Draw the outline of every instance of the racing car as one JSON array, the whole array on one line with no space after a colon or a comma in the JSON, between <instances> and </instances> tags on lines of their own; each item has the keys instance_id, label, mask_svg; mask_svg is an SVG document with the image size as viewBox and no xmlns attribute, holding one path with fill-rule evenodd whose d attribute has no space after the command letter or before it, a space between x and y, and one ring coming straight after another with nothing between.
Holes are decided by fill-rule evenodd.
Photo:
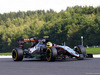
<instances>
[{"instance_id":1,"label":"racing car","mask_svg":"<svg viewBox=\"0 0 100 75\"><path fill-rule=\"evenodd\" d=\"M55 61L57 59L65 60L66 58L67 57L72 58L76 58L80 60L83 60L85 58L93 58L93 55L91 54L87 54L84 46L80 45L74 47L73 49L67 46L63 45L64 46L60 45L53 44L48 40L50 39L41 39L37 40L39 39L29 38L31 39L22 39L18 41L18 47L12 50L12 57L14 61L22 61L24 57L25 58L39 58L40 60ZM25 48L25 43L26 43L29 42L31 43L31 46L26 49Z\"/></svg>"}]
</instances>

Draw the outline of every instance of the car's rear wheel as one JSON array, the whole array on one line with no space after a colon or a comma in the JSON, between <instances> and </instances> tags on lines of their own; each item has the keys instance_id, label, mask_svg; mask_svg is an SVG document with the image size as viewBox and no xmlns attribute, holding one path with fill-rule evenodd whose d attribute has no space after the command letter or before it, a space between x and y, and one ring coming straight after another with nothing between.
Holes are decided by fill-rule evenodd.
<instances>
[{"instance_id":1,"label":"car's rear wheel","mask_svg":"<svg viewBox=\"0 0 100 75\"><path fill-rule=\"evenodd\" d=\"M12 50L12 57L14 61L22 61L23 59L23 50L19 48L16 48Z\"/></svg>"},{"instance_id":2,"label":"car's rear wheel","mask_svg":"<svg viewBox=\"0 0 100 75\"><path fill-rule=\"evenodd\" d=\"M87 54L86 53L85 47L81 45L77 45L79 46L75 46L74 49L78 54L79 52L79 58L77 59L82 60L86 57Z\"/></svg>"},{"instance_id":3,"label":"car's rear wheel","mask_svg":"<svg viewBox=\"0 0 100 75\"><path fill-rule=\"evenodd\" d=\"M52 47L49 47L48 49L47 47L46 56L47 61L55 61L57 55L57 51L56 48Z\"/></svg>"}]
</instances>

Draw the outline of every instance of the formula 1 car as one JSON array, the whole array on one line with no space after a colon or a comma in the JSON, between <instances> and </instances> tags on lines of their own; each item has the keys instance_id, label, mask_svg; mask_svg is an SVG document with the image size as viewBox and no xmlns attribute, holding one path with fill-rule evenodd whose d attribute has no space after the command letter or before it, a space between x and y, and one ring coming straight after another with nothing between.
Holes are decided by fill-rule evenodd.
<instances>
[{"instance_id":1,"label":"formula 1 car","mask_svg":"<svg viewBox=\"0 0 100 75\"><path fill-rule=\"evenodd\" d=\"M74 49L73 49L69 47L64 45L65 46L57 45L54 44L53 46L52 43L47 39L42 39L38 40L33 38L29 39L23 39L18 41L19 47L12 50L12 57L14 61L22 61L24 57L25 58L40 58L41 60L54 61L57 59L65 60L67 56L68 57L71 58L76 58L80 60L83 60L85 58L93 58L93 55L91 54L87 54L85 48L81 45L75 46ZM31 42L31 46L27 49L24 48L25 42Z\"/></svg>"}]
</instances>

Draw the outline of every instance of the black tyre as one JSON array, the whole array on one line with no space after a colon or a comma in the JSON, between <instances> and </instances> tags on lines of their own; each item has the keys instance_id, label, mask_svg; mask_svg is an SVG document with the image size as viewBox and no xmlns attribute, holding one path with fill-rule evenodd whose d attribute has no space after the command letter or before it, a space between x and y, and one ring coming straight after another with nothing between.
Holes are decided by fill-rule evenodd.
<instances>
[{"instance_id":1,"label":"black tyre","mask_svg":"<svg viewBox=\"0 0 100 75\"><path fill-rule=\"evenodd\" d=\"M14 61L22 61L23 59L23 50L19 48L16 48L12 50L12 57Z\"/></svg>"},{"instance_id":2,"label":"black tyre","mask_svg":"<svg viewBox=\"0 0 100 75\"><path fill-rule=\"evenodd\" d=\"M47 61L55 61L57 55L57 51L56 48L52 47L48 48L47 47L46 56Z\"/></svg>"},{"instance_id":3,"label":"black tyre","mask_svg":"<svg viewBox=\"0 0 100 75\"><path fill-rule=\"evenodd\" d=\"M87 54L87 58L93 58L93 54Z\"/></svg>"},{"instance_id":4,"label":"black tyre","mask_svg":"<svg viewBox=\"0 0 100 75\"><path fill-rule=\"evenodd\" d=\"M86 51L84 46L80 45L76 46L75 45L74 49L78 54L79 52L80 57L77 59L81 60L85 58L87 56Z\"/></svg>"}]
</instances>

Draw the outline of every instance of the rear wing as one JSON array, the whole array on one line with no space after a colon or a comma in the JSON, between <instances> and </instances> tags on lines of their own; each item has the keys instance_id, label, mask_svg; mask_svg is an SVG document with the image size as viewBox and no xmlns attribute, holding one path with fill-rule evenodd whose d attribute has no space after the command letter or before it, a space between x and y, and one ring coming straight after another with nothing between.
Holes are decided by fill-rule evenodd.
<instances>
[{"instance_id":1,"label":"rear wing","mask_svg":"<svg viewBox=\"0 0 100 75\"><path fill-rule=\"evenodd\" d=\"M27 42L38 42L38 40L33 38L29 38L31 39L24 39L18 40L18 44L19 48L24 48L24 43Z\"/></svg>"}]
</instances>

